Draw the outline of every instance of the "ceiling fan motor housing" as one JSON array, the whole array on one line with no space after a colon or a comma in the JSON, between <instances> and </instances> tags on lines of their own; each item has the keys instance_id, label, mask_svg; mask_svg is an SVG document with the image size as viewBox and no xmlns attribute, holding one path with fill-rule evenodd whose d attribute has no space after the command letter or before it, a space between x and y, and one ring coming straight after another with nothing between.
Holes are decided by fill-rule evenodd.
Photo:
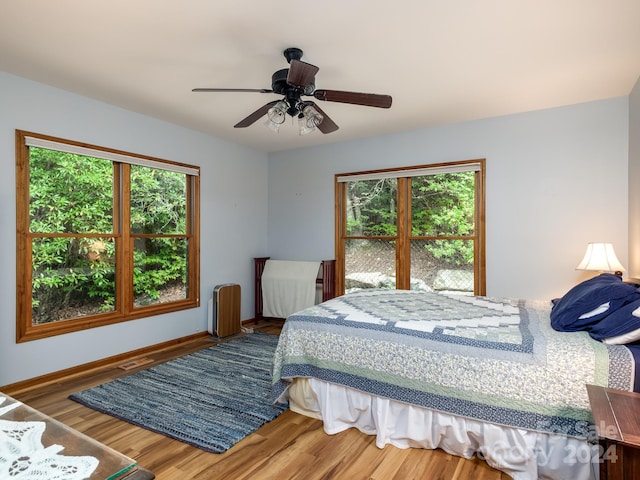
<instances>
[{"instance_id":1,"label":"ceiling fan motor housing","mask_svg":"<svg viewBox=\"0 0 640 480\"><path fill-rule=\"evenodd\" d=\"M288 69L282 69L275 72L272 76L272 89L274 93L280 94L284 95L288 86L287 81Z\"/></svg>"},{"instance_id":2,"label":"ceiling fan motor housing","mask_svg":"<svg viewBox=\"0 0 640 480\"><path fill-rule=\"evenodd\" d=\"M300 105L301 100L300 99L301 95L310 95L315 89L314 83L311 83L303 89L288 84L287 81L289 69L282 69L275 72L272 76L272 83L271 85L273 92L285 96L287 102L289 106L287 113L292 116L295 116L299 114L303 105Z\"/></svg>"}]
</instances>

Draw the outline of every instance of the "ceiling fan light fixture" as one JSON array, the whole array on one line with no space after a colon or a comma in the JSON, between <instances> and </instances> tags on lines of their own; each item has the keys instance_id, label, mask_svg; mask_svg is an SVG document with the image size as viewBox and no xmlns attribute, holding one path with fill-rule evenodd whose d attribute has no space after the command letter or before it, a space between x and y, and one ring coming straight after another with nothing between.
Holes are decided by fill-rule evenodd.
<instances>
[{"instance_id":1,"label":"ceiling fan light fixture","mask_svg":"<svg viewBox=\"0 0 640 480\"><path fill-rule=\"evenodd\" d=\"M262 123L266 126L266 127L275 133L278 133L281 124L273 122L273 121L268 118Z\"/></svg>"},{"instance_id":2,"label":"ceiling fan light fixture","mask_svg":"<svg viewBox=\"0 0 640 480\"><path fill-rule=\"evenodd\" d=\"M301 135L305 135L313 132L316 128L324 119L323 115L318 112L313 106L307 104L303 109L299 116L298 115L299 133Z\"/></svg>"},{"instance_id":3,"label":"ceiling fan light fixture","mask_svg":"<svg viewBox=\"0 0 640 480\"><path fill-rule=\"evenodd\" d=\"M264 124L265 126L276 133L278 132L280 127L284 122L286 118L286 112L289 107L287 103L283 101L279 101L272 107L268 110L267 114L267 118Z\"/></svg>"},{"instance_id":4,"label":"ceiling fan light fixture","mask_svg":"<svg viewBox=\"0 0 640 480\"><path fill-rule=\"evenodd\" d=\"M275 123L280 124L284 123L286 116L287 110L290 106L284 101L279 101L272 107L268 110L267 115L270 120Z\"/></svg>"}]
</instances>

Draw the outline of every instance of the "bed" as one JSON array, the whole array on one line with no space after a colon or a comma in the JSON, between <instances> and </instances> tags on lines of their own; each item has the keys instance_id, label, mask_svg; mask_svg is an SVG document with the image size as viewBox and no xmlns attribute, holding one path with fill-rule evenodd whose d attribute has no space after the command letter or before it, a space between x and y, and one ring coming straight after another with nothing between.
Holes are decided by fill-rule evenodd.
<instances>
[{"instance_id":1,"label":"bed","mask_svg":"<svg viewBox=\"0 0 640 480\"><path fill-rule=\"evenodd\" d=\"M629 299L606 302L581 283L580 308L567 313L567 304L577 301L569 293L558 302L528 301L398 290L364 290L335 298L290 315L284 324L274 358L273 391L276 402L289 402L292 411L321 419L328 435L354 427L375 437L379 449L388 444L401 448L440 448L449 453L468 458L477 455L515 479L593 479L599 454L585 385L590 383L628 391L636 387L635 350L627 345L606 343L592 336L591 328L574 328L567 316L574 315L579 323L590 317L592 326L640 297L635 285L624 284ZM562 312L563 325L551 324L552 311Z\"/></svg>"}]
</instances>

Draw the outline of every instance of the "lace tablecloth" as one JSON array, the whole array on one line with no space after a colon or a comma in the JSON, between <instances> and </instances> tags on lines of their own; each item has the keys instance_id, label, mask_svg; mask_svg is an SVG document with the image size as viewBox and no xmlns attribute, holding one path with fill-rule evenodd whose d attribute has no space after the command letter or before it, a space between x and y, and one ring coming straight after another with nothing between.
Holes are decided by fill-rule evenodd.
<instances>
[{"instance_id":1,"label":"lace tablecloth","mask_svg":"<svg viewBox=\"0 0 640 480\"><path fill-rule=\"evenodd\" d=\"M91 478L110 479L118 478L136 467L135 461L16 400L0 393L0 479L7 480L78 480Z\"/></svg>"}]
</instances>

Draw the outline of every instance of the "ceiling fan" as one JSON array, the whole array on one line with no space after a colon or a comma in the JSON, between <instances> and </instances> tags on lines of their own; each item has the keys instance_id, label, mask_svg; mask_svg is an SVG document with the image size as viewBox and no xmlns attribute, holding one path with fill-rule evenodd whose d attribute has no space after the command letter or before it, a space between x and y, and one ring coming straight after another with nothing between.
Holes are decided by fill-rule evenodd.
<instances>
[{"instance_id":1,"label":"ceiling fan","mask_svg":"<svg viewBox=\"0 0 640 480\"><path fill-rule=\"evenodd\" d=\"M294 47L285 49L283 53L289 64L289 68L278 70L272 76L272 82L271 89L219 88L194 88L192 92L240 92L273 93L284 96L281 100L272 101L264 105L236 124L234 128L244 128L251 125L266 114L267 118L265 125L277 132L280 126L285 120L287 114L293 117L298 117L300 135L305 134L317 129L326 134L336 131L338 127L315 102L300 99L304 96L313 96L316 100L344 103L382 108L391 108L392 98L388 95L331 90L316 89L314 82L318 67L300 60L303 54L302 50Z\"/></svg>"}]
</instances>

